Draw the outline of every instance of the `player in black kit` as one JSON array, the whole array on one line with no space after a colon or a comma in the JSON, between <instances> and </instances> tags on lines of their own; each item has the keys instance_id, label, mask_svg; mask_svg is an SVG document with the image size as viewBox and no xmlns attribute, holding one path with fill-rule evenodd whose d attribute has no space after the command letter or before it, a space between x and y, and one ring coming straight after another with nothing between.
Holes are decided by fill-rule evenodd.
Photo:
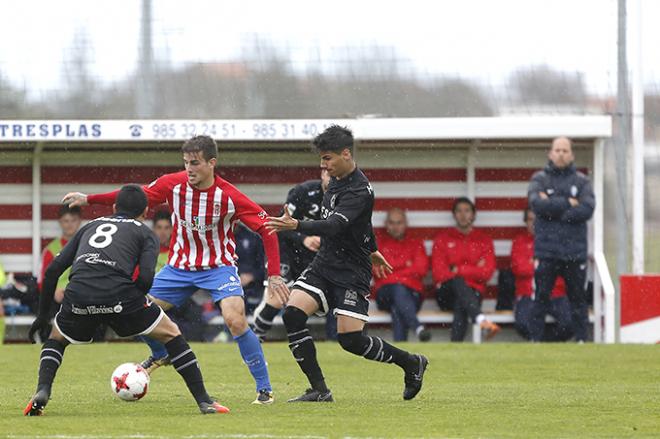
<instances>
[{"instance_id":1,"label":"player in black kit","mask_svg":"<svg viewBox=\"0 0 660 439\"><path fill-rule=\"evenodd\" d=\"M280 254L281 275L289 288L312 261L320 247L320 237L303 233L295 230L283 230L278 235ZM326 170L322 170L320 180L309 180L295 186L288 193L284 207L292 217L300 221L321 220L321 208L323 196L330 182L330 178ZM269 293L267 287L264 292L262 301L255 310L253 328L256 335L262 339L271 328L273 320L285 305L278 296Z\"/></svg>"},{"instance_id":2,"label":"player in black kit","mask_svg":"<svg viewBox=\"0 0 660 439\"><path fill-rule=\"evenodd\" d=\"M37 390L23 412L27 416L40 416L50 397L52 384L68 344L90 343L97 326L106 322L119 336L126 337L147 334L164 343L176 371L181 375L203 414L224 413L230 411L211 398L206 391L196 357L176 326L159 307L147 299L146 294L151 286L160 244L154 233L142 222L148 210L147 197L139 185L125 185L118 193L112 216L97 218L82 227L51 263L45 274L37 317L29 331L30 341L38 331L48 327L48 316L58 278L71 265L72 270L61 307L53 320L54 324L48 340L44 344L41 352ZM132 280L137 266L140 270L137 279Z\"/></svg>"},{"instance_id":3,"label":"player in black kit","mask_svg":"<svg viewBox=\"0 0 660 439\"><path fill-rule=\"evenodd\" d=\"M274 231L295 230L305 234L321 236L321 247L311 264L294 283L283 317L292 353L310 382L311 388L289 402L333 402L332 393L327 387L317 359L315 346L307 325L307 318L314 313L324 314L332 310L337 317L339 344L347 351L370 360L396 364L404 370L404 400L413 399L421 389L423 376L429 361L423 355L411 354L391 345L380 338L366 335L363 330L368 317L368 297L373 264L379 277L387 275L392 269L377 248L371 222L374 200L373 190L366 176L358 169L353 156L353 138L351 130L333 124L314 139L313 144L320 155L322 169L326 169L332 178L328 189L324 195L321 214L323 219L314 221L298 221L286 211L279 217L270 217L265 226Z\"/></svg>"}]
</instances>

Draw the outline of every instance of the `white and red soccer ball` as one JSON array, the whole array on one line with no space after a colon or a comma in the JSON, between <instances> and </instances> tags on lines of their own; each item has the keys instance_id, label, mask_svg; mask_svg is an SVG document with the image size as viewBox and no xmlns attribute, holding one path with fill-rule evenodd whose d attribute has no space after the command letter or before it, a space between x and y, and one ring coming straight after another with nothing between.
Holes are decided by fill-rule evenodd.
<instances>
[{"instance_id":1,"label":"white and red soccer ball","mask_svg":"<svg viewBox=\"0 0 660 439\"><path fill-rule=\"evenodd\" d=\"M145 396L148 390L150 379L149 375L141 365L133 363L125 363L118 366L112 374L110 382L111 389L116 396L125 401L135 401L140 399Z\"/></svg>"}]
</instances>

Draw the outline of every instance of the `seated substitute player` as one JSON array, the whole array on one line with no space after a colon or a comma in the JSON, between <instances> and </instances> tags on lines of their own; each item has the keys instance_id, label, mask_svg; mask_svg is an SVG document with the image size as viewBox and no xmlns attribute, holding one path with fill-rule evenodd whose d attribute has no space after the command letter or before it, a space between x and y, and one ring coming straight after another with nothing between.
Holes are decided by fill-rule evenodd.
<instances>
[{"instance_id":1,"label":"seated substitute player","mask_svg":"<svg viewBox=\"0 0 660 439\"><path fill-rule=\"evenodd\" d=\"M26 416L40 416L50 397L52 385L57 371L62 362L65 349L70 343L79 344L91 343L94 332L101 323L106 323L124 338L146 333L164 343L176 371L181 375L203 414L228 413L228 409L215 402L207 393L196 357L176 326L157 305L147 299L145 295L152 284L158 251L158 239L143 222L147 209L147 197L138 185L126 185L118 192L112 216L98 218L83 226L53 261L46 271L39 306L39 313L29 332L30 340L38 332L49 325L48 312L52 304L58 278L67 268L72 267L70 281L66 288L62 305L54 320L54 326L41 351L37 391L24 410ZM139 274L134 282L132 278L138 265Z\"/></svg>"},{"instance_id":2,"label":"seated substitute player","mask_svg":"<svg viewBox=\"0 0 660 439\"><path fill-rule=\"evenodd\" d=\"M487 331L487 338L494 336L500 329L498 325L486 319L481 310L481 296L496 267L493 240L483 232L473 229L473 224L477 211L471 200L465 197L459 197L453 204L452 212L456 223L456 228L438 234L434 241L432 253L432 275L437 288L437 298L440 308L453 308L453 318L451 330L451 341L456 342L463 341L468 327L468 317Z\"/></svg>"},{"instance_id":3,"label":"seated substitute player","mask_svg":"<svg viewBox=\"0 0 660 439\"><path fill-rule=\"evenodd\" d=\"M321 221L300 221L291 217L287 209L281 217L270 217L265 225L272 231L295 230L310 235L321 236L321 247L311 264L295 282L283 316L292 354L307 377L311 387L302 395L288 401L293 402L329 402L334 400L317 360L316 349L307 325L308 317L315 313L323 315L333 310L337 318L339 343L344 350L371 360L396 364L403 369L405 386L403 398L407 400L414 398L421 389L423 376L428 364L427 357L402 351L377 337L365 335L364 328L368 315L368 297L373 264L379 277L391 273L392 268L377 249L371 221L374 202L373 190L367 178L357 167L353 154L353 134L348 128L332 125L314 139L313 144L320 155L322 169L326 169L332 178L323 199Z\"/></svg>"},{"instance_id":4,"label":"seated substitute player","mask_svg":"<svg viewBox=\"0 0 660 439\"><path fill-rule=\"evenodd\" d=\"M278 233L280 252L281 273L289 288L294 282L313 260L320 247L320 237L306 234L296 230L286 230ZM293 187L288 193L285 206L292 218L302 221L316 220L321 219L321 207L323 199L323 195L327 190L330 180L327 170L323 169L319 180L308 180ZM266 289L262 300L254 314L254 331L262 340L268 331L272 328L273 320L285 305L276 295L269 294ZM326 335L330 339L336 339L336 330L333 316L327 315Z\"/></svg>"},{"instance_id":5,"label":"seated substitute player","mask_svg":"<svg viewBox=\"0 0 660 439\"><path fill-rule=\"evenodd\" d=\"M264 225L267 215L265 211L231 184L215 174L218 152L216 142L208 136L196 136L183 143L182 150L185 171L164 175L143 188L151 205L158 205L166 201L173 213L173 237L170 243L170 257L167 265L157 274L149 294L152 299L165 310L179 306L198 289L209 290L213 300L220 308L225 322L238 345L241 355L256 383L257 397L253 403L268 404L274 401L267 366L259 339L248 325L245 313L244 295L235 263L235 249L234 228L237 220L261 235L268 259L269 289L285 301L290 292L279 275L280 271L279 250L277 238L269 234ZM116 195L115 191L106 194L88 195L77 193L68 193L62 201L71 205L84 205L88 203L110 204Z\"/></svg>"},{"instance_id":6,"label":"seated substitute player","mask_svg":"<svg viewBox=\"0 0 660 439\"><path fill-rule=\"evenodd\" d=\"M524 220L527 227L527 231L515 237L512 244L511 257L511 268L515 278L515 289L516 301L514 311L516 329L525 339L531 339L534 329L532 325L538 321L534 316L533 284L535 271L534 250L534 229L535 213L529 208L524 211ZM558 275L549 301L546 306L546 312L555 318L555 324L552 329L546 326L543 337L543 341L568 341L573 335L571 306L566 294L566 289L564 279Z\"/></svg>"},{"instance_id":7,"label":"seated substitute player","mask_svg":"<svg viewBox=\"0 0 660 439\"><path fill-rule=\"evenodd\" d=\"M377 236L380 250L383 255L393 267L393 273L382 279L376 278L374 287L378 307L391 313L394 341L406 341L408 337L408 331L413 330L420 341L426 342L431 339L431 333L420 322L417 316L422 301L423 279L428 273L430 264L422 240L406 236L407 220L405 211L399 208L393 208L388 211L385 222L386 232Z\"/></svg>"}]
</instances>

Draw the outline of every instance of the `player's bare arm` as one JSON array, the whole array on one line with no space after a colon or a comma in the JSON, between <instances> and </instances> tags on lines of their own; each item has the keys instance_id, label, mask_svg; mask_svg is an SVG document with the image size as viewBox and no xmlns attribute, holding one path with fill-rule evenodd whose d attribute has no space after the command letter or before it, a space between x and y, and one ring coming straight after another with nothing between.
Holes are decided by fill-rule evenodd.
<instances>
[{"instance_id":1,"label":"player's bare arm","mask_svg":"<svg viewBox=\"0 0 660 439\"><path fill-rule=\"evenodd\" d=\"M385 277L393 272L393 268L385 258L379 251L375 251L370 255L376 277L381 278Z\"/></svg>"},{"instance_id":2,"label":"player's bare arm","mask_svg":"<svg viewBox=\"0 0 660 439\"><path fill-rule=\"evenodd\" d=\"M306 236L303 240L303 244L305 247L311 251L316 252L320 249L321 241L321 240L319 236Z\"/></svg>"},{"instance_id":3,"label":"player's bare arm","mask_svg":"<svg viewBox=\"0 0 660 439\"><path fill-rule=\"evenodd\" d=\"M275 297L283 303L287 303L290 293L289 289L284 281L279 275L273 275L268 277L268 293L270 297Z\"/></svg>"},{"instance_id":4,"label":"player's bare arm","mask_svg":"<svg viewBox=\"0 0 660 439\"><path fill-rule=\"evenodd\" d=\"M285 208L282 216L278 217L268 217L268 219L265 223L266 228L270 231L269 234L276 232L287 230L296 230L298 226L298 220L292 217L291 216L286 208Z\"/></svg>"},{"instance_id":5,"label":"player's bare arm","mask_svg":"<svg viewBox=\"0 0 660 439\"><path fill-rule=\"evenodd\" d=\"M84 206L88 205L87 195L80 192L70 192L65 195L62 200L62 204L67 204L69 207Z\"/></svg>"}]
</instances>

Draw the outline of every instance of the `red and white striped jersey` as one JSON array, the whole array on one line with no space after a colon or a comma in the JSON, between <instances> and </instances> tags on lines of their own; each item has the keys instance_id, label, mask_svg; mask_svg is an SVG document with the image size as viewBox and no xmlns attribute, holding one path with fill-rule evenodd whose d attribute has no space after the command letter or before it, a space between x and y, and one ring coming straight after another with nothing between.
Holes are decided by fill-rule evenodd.
<instances>
[{"instance_id":1,"label":"red and white striped jersey","mask_svg":"<svg viewBox=\"0 0 660 439\"><path fill-rule=\"evenodd\" d=\"M189 185L186 171L164 175L143 188L152 206L167 202L172 212L173 231L170 243L168 264L179 269L191 271L202 270L225 265L235 265L236 258L234 232L235 223L239 220L249 228L261 235L268 260L268 275L279 275L280 269L278 240L275 234L269 234L264 225L268 215L263 208L251 200L230 183L216 175L214 184L209 189L199 190ZM87 199L89 204L111 204L115 202L117 191L104 194L89 195Z\"/></svg>"}]
</instances>

